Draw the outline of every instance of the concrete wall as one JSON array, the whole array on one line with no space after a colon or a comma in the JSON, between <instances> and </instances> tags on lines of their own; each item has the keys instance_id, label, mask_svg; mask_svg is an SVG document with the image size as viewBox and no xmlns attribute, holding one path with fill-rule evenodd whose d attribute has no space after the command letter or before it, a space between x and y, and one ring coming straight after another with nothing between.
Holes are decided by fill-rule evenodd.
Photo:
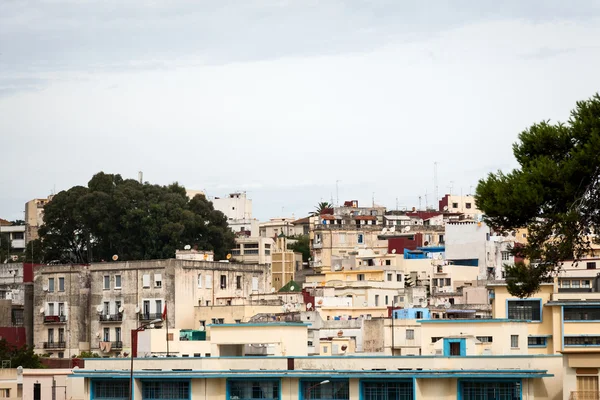
<instances>
[{"instance_id":1,"label":"concrete wall","mask_svg":"<svg viewBox=\"0 0 600 400\"><path fill-rule=\"evenodd\" d=\"M212 354L218 357L221 353L221 347L233 345L258 344L273 344L276 349L274 355L287 356L307 356L307 326L303 324L272 324L250 324L246 326L242 324L234 325L213 325L210 327L211 333Z\"/></svg>"},{"instance_id":2,"label":"concrete wall","mask_svg":"<svg viewBox=\"0 0 600 400\"><path fill-rule=\"evenodd\" d=\"M486 264L487 250L487 236L490 232L489 227L482 222L450 222L446 224L445 251L447 260L478 259L479 276L482 278L487 278Z\"/></svg>"},{"instance_id":3,"label":"concrete wall","mask_svg":"<svg viewBox=\"0 0 600 400\"><path fill-rule=\"evenodd\" d=\"M194 307L195 316L193 329L198 329L201 325L199 321L205 321L205 324L210 324L213 318L222 319L224 323L229 324L236 323L237 320L244 323L249 321L254 316L258 314L276 314L282 312L282 305L259 305L247 304L245 305L219 306L209 307Z\"/></svg>"},{"instance_id":4,"label":"concrete wall","mask_svg":"<svg viewBox=\"0 0 600 400\"><path fill-rule=\"evenodd\" d=\"M85 383L83 379L72 379L68 377L71 375L71 370L65 369L25 369L23 372L23 400L33 400L33 391L35 382L41 384L41 399L68 400L78 400L89 399L85 395ZM52 396L54 391L55 397ZM55 387L53 390L53 384Z\"/></svg>"}]
</instances>

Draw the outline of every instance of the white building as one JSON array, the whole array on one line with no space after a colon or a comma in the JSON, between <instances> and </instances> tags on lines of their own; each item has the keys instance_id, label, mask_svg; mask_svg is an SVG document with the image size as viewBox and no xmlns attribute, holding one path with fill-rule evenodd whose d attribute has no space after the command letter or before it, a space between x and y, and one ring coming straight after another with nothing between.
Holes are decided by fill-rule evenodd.
<instances>
[{"instance_id":1,"label":"white building","mask_svg":"<svg viewBox=\"0 0 600 400\"><path fill-rule=\"evenodd\" d=\"M212 199L213 207L217 210L221 211L227 217L229 226L235 233L244 232L250 232L250 236L259 236L259 220L252 218L252 200L247 198L245 192L236 192L222 198L216 197Z\"/></svg>"},{"instance_id":2,"label":"white building","mask_svg":"<svg viewBox=\"0 0 600 400\"><path fill-rule=\"evenodd\" d=\"M26 246L25 237L26 225L0 225L0 241L2 240L1 236L8 237L11 242L11 246L15 252L24 251ZM0 245L6 245L1 243L0 243Z\"/></svg>"},{"instance_id":3,"label":"white building","mask_svg":"<svg viewBox=\"0 0 600 400\"><path fill-rule=\"evenodd\" d=\"M446 260L454 265L471 266L479 269L479 277L485 280L488 276L487 263L487 251L488 247L487 243L490 238L490 229L484 222L464 221L449 221L445 227L446 234L445 239L445 252Z\"/></svg>"}]
</instances>

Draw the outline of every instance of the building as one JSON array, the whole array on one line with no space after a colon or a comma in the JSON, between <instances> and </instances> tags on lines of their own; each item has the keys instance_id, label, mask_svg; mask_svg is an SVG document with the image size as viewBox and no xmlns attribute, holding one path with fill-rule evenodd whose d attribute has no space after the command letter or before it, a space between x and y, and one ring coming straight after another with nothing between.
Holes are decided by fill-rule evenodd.
<instances>
[{"instance_id":1,"label":"building","mask_svg":"<svg viewBox=\"0 0 600 400\"><path fill-rule=\"evenodd\" d=\"M25 237L26 227L25 225L0 225L0 246L6 247L6 243L1 242L3 239L10 240L11 248L12 246L13 253L21 253L25 251L26 245ZM6 260L0 260L0 262L4 262Z\"/></svg>"},{"instance_id":2,"label":"building","mask_svg":"<svg viewBox=\"0 0 600 400\"><path fill-rule=\"evenodd\" d=\"M52 195L45 198L32 199L25 204L25 222L26 230L25 239L27 243L32 240L39 238L38 231L43 224L44 207L52 200L53 196Z\"/></svg>"},{"instance_id":3,"label":"building","mask_svg":"<svg viewBox=\"0 0 600 400\"><path fill-rule=\"evenodd\" d=\"M272 258L271 267L271 275L274 289L278 291L289 282L295 280L295 272L303 268L301 253L296 253L287 249L287 240L284 234L280 233L277 238L276 246L271 254Z\"/></svg>"},{"instance_id":4,"label":"building","mask_svg":"<svg viewBox=\"0 0 600 400\"><path fill-rule=\"evenodd\" d=\"M223 262L205 262L169 259L126 262L114 262L96 263L84 266L64 265L45 265L35 267L33 303L34 314L33 329L36 352L47 353L50 357L69 358L84 351L93 351L105 356L112 357L131 351L131 341L127 333L144 323L163 318L163 312L171 329L198 329L198 322L195 318L194 307L208 307L216 305L229 305L249 299L253 293L263 293L272 286L269 269L264 266Z\"/></svg>"},{"instance_id":5,"label":"building","mask_svg":"<svg viewBox=\"0 0 600 400\"><path fill-rule=\"evenodd\" d=\"M235 248L231 250L232 259L243 264L251 264L272 265L272 253L275 248L275 241L271 238L257 236L253 237L237 236L235 240Z\"/></svg>"},{"instance_id":6,"label":"building","mask_svg":"<svg viewBox=\"0 0 600 400\"><path fill-rule=\"evenodd\" d=\"M252 218L252 200L248 199L245 192L238 192L229 194L225 197L215 197L211 200L215 209L221 211L227 218L229 227L237 234L243 234L244 236L259 237L259 220Z\"/></svg>"},{"instance_id":7,"label":"building","mask_svg":"<svg viewBox=\"0 0 600 400\"><path fill-rule=\"evenodd\" d=\"M488 270L487 263L488 242L491 234L490 228L484 222L466 221L453 221L447 223L445 227L446 231L445 240L445 250L446 260L452 264L472 267L478 270L479 277L483 279L491 278Z\"/></svg>"},{"instance_id":8,"label":"building","mask_svg":"<svg viewBox=\"0 0 600 400\"><path fill-rule=\"evenodd\" d=\"M287 352L283 357L222 357L154 358L136 359L133 374L133 400L174 397L170 393L178 393L177 399L251 399L258 398L274 400L320 399L395 399L399 400L448 399L474 400L484 398L516 400L527 399L557 399L562 396L563 374L562 358L558 356L481 356L467 357L439 356L385 357L350 356L304 357ZM102 394L111 393L114 399L124 399L129 388L130 359L87 359L85 368L74 370L72 379L84 381L85 399L103 399ZM244 326L217 328L234 332L231 340L238 344L246 335ZM247 329L249 337L243 344L259 339L260 329ZM226 353L232 353L236 345L223 344Z\"/></svg>"},{"instance_id":9,"label":"building","mask_svg":"<svg viewBox=\"0 0 600 400\"><path fill-rule=\"evenodd\" d=\"M464 214L467 218L474 219L483 214L476 206L474 197L470 195L463 196L447 194L439 201L439 211L446 212L456 213L460 213Z\"/></svg>"},{"instance_id":10,"label":"building","mask_svg":"<svg viewBox=\"0 0 600 400\"><path fill-rule=\"evenodd\" d=\"M275 238L282 234L288 237L292 236L305 234L305 224L295 224L297 220L293 216L290 218L282 217L276 218L272 218L267 222L260 223L259 228L259 235L262 237Z\"/></svg>"}]
</instances>

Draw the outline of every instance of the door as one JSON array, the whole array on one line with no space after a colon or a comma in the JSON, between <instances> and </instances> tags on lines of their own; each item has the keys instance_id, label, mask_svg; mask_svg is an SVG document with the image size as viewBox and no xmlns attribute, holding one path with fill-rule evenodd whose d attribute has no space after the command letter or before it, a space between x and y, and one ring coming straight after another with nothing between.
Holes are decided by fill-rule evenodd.
<instances>
[{"instance_id":1,"label":"door","mask_svg":"<svg viewBox=\"0 0 600 400\"><path fill-rule=\"evenodd\" d=\"M454 343L450 343L450 355L453 356L460 356L461 354L461 343L459 342L452 342Z\"/></svg>"},{"instance_id":2,"label":"door","mask_svg":"<svg viewBox=\"0 0 600 400\"><path fill-rule=\"evenodd\" d=\"M143 312L146 319L148 319L150 318L149 313L150 315L150 301L148 300L144 300L143 305Z\"/></svg>"},{"instance_id":3,"label":"door","mask_svg":"<svg viewBox=\"0 0 600 400\"><path fill-rule=\"evenodd\" d=\"M578 393L577 398L588 400L599 400L600 396L598 376L577 376L577 391Z\"/></svg>"},{"instance_id":4,"label":"door","mask_svg":"<svg viewBox=\"0 0 600 400\"><path fill-rule=\"evenodd\" d=\"M455 339L451 339L445 338L444 341L444 356L466 356L466 339L459 338Z\"/></svg>"},{"instance_id":5,"label":"door","mask_svg":"<svg viewBox=\"0 0 600 400\"><path fill-rule=\"evenodd\" d=\"M33 400L41 400L41 384L39 383L34 383L33 392Z\"/></svg>"}]
</instances>

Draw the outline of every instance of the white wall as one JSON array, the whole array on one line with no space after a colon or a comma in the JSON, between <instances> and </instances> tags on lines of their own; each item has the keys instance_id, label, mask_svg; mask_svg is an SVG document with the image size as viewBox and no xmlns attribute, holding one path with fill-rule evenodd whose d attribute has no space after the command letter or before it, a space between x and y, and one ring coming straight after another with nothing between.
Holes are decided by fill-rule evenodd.
<instances>
[{"instance_id":1,"label":"white wall","mask_svg":"<svg viewBox=\"0 0 600 400\"><path fill-rule=\"evenodd\" d=\"M490 233L490 229L484 222L453 222L446 224L445 229L446 233L445 240L445 254L447 260L474 259L479 259L479 278L485 278L487 275L486 268L487 238Z\"/></svg>"}]
</instances>

